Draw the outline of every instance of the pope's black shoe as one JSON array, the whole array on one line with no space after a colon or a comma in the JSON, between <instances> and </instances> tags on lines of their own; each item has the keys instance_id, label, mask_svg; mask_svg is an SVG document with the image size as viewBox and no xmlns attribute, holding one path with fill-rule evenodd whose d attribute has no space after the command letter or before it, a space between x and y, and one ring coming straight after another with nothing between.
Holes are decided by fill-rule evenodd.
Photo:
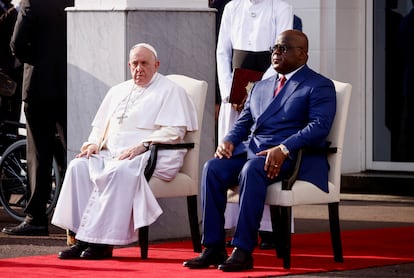
<instances>
[{"instance_id":1,"label":"pope's black shoe","mask_svg":"<svg viewBox=\"0 0 414 278\"><path fill-rule=\"evenodd\" d=\"M205 248L199 256L193 259L188 260L183 263L183 266L192 269L197 269L208 268L212 265L216 266L224 262L228 257L226 249L224 247L222 248Z\"/></svg>"},{"instance_id":2,"label":"pope's black shoe","mask_svg":"<svg viewBox=\"0 0 414 278\"><path fill-rule=\"evenodd\" d=\"M79 259L83 251L87 249L88 247L88 245L86 243L78 241L76 241L76 243L69 248L58 253L58 258L61 259Z\"/></svg>"},{"instance_id":3,"label":"pope's black shoe","mask_svg":"<svg viewBox=\"0 0 414 278\"><path fill-rule=\"evenodd\" d=\"M226 272L233 272L252 269L253 267L253 259L252 254L242 250L238 247L234 248L232 253L230 257L223 263L218 266L218 269L223 271Z\"/></svg>"},{"instance_id":4,"label":"pope's black shoe","mask_svg":"<svg viewBox=\"0 0 414 278\"><path fill-rule=\"evenodd\" d=\"M81 254L80 257L81 259L94 260L98 260L110 258L112 257L113 247L112 245L96 244L91 244L93 245L89 245Z\"/></svg>"},{"instance_id":5,"label":"pope's black shoe","mask_svg":"<svg viewBox=\"0 0 414 278\"><path fill-rule=\"evenodd\" d=\"M2 229L2 232L9 235L24 236L47 236L49 235L48 228L47 226L39 226L30 224L24 221L17 226L11 227L6 227Z\"/></svg>"}]
</instances>

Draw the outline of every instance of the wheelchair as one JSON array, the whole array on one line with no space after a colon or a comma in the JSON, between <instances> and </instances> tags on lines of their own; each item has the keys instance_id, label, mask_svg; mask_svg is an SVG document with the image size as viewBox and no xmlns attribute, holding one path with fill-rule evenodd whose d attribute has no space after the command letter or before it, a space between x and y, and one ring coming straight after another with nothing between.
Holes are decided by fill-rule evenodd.
<instances>
[{"instance_id":1,"label":"wheelchair","mask_svg":"<svg viewBox=\"0 0 414 278\"><path fill-rule=\"evenodd\" d=\"M27 205L31 195L30 185L27 173L27 167L26 146L27 144L25 132L25 124L14 121L4 120L0 122L0 150L1 154L0 163L0 201L3 208L8 215L20 222L24 220L25 216L24 211ZM51 170L52 186L50 195L47 206L47 214L50 215L53 211L58 199L62 183L66 162L66 155L63 147L57 134L56 143L54 149L53 166Z\"/></svg>"}]
</instances>

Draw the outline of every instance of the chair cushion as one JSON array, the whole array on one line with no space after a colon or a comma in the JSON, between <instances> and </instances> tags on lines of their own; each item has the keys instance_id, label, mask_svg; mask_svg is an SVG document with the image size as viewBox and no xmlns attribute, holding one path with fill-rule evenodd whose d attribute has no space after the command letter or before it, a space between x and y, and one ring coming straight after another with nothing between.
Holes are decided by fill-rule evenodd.
<instances>
[{"instance_id":1,"label":"chair cushion","mask_svg":"<svg viewBox=\"0 0 414 278\"><path fill-rule=\"evenodd\" d=\"M278 182L271 185L267 188L266 200L266 204L271 205L290 206L299 205L318 204L336 202L340 201L339 195L334 192L336 192L334 184L330 182L328 183L330 193L326 193L311 183L301 180L297 180L292 190L281 190L282 183ZM238 203L239 199L239 186L233 186L227 191L228 202L234 203Z\"/></svg>"},{"instance_id":2,"label":"chair cushion","mask_svg":"<svg viewBox=\"0 0 414 278\"><path fill-rule=\"evenodd\" d=\"M198 187L194 187L195 181L186 174L179 172L172 182L162 180L156 177L152 177L149 182L150 187L152 191L157 198L176 197L188 196L193 195L198 195Z\"/></svg>"},{"instance_id":3,"label":"chair cushion","mask_svg":"<svg viewBox=\"0 0 414 278\"><path fill-rule=\"evenodd\" d=\"M297 180L293 186L292 190L282 190L281 188L282 182L275 183L269 186L267 190L266 201L267 204L271 205L292 206L297 205L318 204L335 202L339 202L340 199L338 194L335 193L336 191L334 187L335 185L330 182L328 183L329 189L329 193L324 192L316 186L311 183L301 180Z\"/></svg>"}]
</instances>

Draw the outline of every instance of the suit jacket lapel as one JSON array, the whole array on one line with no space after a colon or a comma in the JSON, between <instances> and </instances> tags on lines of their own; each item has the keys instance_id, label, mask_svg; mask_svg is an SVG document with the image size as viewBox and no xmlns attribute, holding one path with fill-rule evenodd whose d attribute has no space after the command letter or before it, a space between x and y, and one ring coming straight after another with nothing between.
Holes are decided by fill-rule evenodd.
<instances>
[{"instance_id":1,"label":"suit jacket lapel","mask_svg":"<svg viewBox=\"0 0 414 278\"><path fill-rule=\"evenodd\" d=\"M275 98L273 98L273 91L271 91L273 100L271 100L269 105L268 99L263 99L262 105L267 105L267 107L261 107L263 113L258 117L257 121L256 128L261 127L259 126L270 117L274 116L283 107L286 102L292 95L295 91L297 87L305 78L307 70L307 66L305 66L296 73L289 79ZM265 94L267 98L269 94Z\"/></svg>"},{"instance_id":2,"label":"suit jacket lapel","mask_svg":"<svg viewBox=\"0 0 414 278\"><path fill-rule=\"evenodd\" d=\"M277 77L277 75L274 76L266 80L266 84L265 82L260 88L261 92L259 93L260 97L260 102L259 113L262 114L265 112L268 107L272 102L274 100L273 95L275 88L276 81Z\"/></svg>"}]
</instances>

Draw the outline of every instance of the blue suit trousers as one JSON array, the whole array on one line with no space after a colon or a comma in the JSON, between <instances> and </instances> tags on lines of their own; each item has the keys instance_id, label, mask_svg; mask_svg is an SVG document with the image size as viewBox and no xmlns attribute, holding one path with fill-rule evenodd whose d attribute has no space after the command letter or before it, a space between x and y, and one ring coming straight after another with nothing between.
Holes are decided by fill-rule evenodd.
<instances>
[{"instance_id":1,"label":"blue suit trousers","mask_svg":"<svg viewBox=\"0 0 414 278\"><path fill-rule=\"evenodd\" d=\"M267 173L264 171L265 157L259 157L247 159L245 155L239 155L229 159L223 158L224 159L213 158L206 162L203 168L201 184L201 192L203 215L203 237L202 242L205 247L215 247L219 248L225 245L224 214L227 201L227 189L231 186L240 185L240 207L238 221L232 242L233 245L247 252L253 252L258 240L257 234L262 216L264 207L267 186L285 176L292 164L290 160L286 159L282 166L281 171L278 177L272 180L266 177Z\"/></svg>"}]
</instances>

